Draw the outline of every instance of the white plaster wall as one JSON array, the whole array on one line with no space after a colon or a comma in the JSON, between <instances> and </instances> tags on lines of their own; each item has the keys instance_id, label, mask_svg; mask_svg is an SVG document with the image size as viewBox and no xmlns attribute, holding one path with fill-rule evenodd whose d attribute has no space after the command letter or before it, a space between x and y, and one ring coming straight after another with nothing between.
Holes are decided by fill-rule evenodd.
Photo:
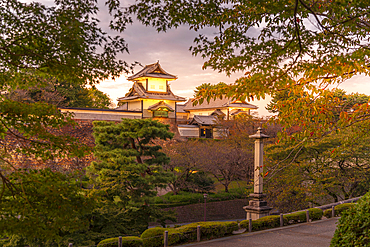
<instances>
[{"instance_id":1,"label":"white plaster wall","mask_svg":"<svg viewBox=\"0 0 370 247\"><path fill-rule=\"evenodd\" d=\"M187 120L188 118L188 114L186 113L178 113L177 111L176 116L176 118L180 120Z\"/></svg>"},{"instance_id":2,"label":"white plaster wall","mask_svg":"<svg viewBox=\"0 0 370 247\"><path fill-rule=\"evenodd\" d=\"M147 110L148 109L144 109L143 112L143 118L152 118L153 116L152 112Z\"/></svg>"},{"instance_id":3,"label":"white plaster wall","mask_svg":"<svg viewBox=\"0 0 370 247\"><path fill-rule=\"evenodd\" d=\"M128 110L135 111L139 111L143 110L141 108L141 101L130 101L132 102L128 102Z\"/></svg>"},{"instance_id":4,"label":"white plaster wall","mask_svg":"<svg viewBox=\"0 0 370 247\"><path fill-rule=\"evenodd\" d=\"M187 137L197 137L195 138L199 137L199 128L193 128L179 127L178 125L178 130L180 134L180 136Z\"/></svg>"},{"instance_id":5,"label":"white plaster wall","mask_svg":"<svg viewBox=\"0 0 370 247\"><path fill-rule=\"evenodd\" d=\"M137 82L141 82L144 88L146 88L146 79L148 79L148 87L147 91L156 92L166 92L167 90L166 85L166 81L169 79L153 78L144 78L146 77L142 78Z\"/></svg>"}]
</instances>

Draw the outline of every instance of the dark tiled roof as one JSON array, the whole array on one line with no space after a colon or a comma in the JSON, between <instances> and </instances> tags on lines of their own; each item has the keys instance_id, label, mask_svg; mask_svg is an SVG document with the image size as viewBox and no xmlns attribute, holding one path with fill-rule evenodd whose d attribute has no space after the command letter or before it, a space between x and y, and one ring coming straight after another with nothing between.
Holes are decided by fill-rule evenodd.
<instances>
[{"instance_id":1,"label":"dark tiled roof","mask_svg":"<svg viewBox=\"0 0 370 247\"><path fill-rule=\"evenodd\" d=\"M200 125L215 125L219 123L219 121L217 117L215 116L209 115L211 116L194 115L194 118L188 123L191 125L197 124Z\"/></svg>"},{"instance_id":2,"label":"dark tiled roof","mask_svg":"<svg viewBox=\"0 0 370 247\"><path fill-rule=\"evenodd\" d=\"M186 101L186 99L182 97L174 95L170 89L168 87L167 92L154 92L156 93L151 92L147 92L141 83L135 82L134 82L133 86L125 96L125 97L118 98L118 101L122 101L138 99L142 98L147 99L171 100L174 101Z\"/></svg>"},{"instance_id":3,"label":"dark tiled roof","mask_svg":"<svg viewBox=\"0 0 370 247\"><path fill-rule=\"evenodd\" d=\"M224 116L225 116L227 115L220 110L221 109L217 109L212 113L211 114L211 115Z\"/></svg>"},{"instance_id":4,"label":"dark tiled roof","mask_svg":"<svg viewBox=\"0 0 370 247\"><path fill-rule=\"evenodd\" d=\"M186 113L184 110L185 105L181 104L182 105L177 104L176 108L176 112L179 113Z\"/></svg>"},{"instance_id":5,"label":"dark tiled roof","mask_svg":"<svg viewBox=\"0 0 370 247\"><path fill-rule=\"evenodd\" d=\"M208 103L206 99L202 104L198 104L194 106L193 105L193 99L189 99L185 104L184 110L187 111L191 110L204 109L212 109L219 108L234 107L245 108L254 109L258 109L258 107L254 105L244 102L240 103L236 103L236 102L228 98L221 98L223 99L216 98L218 99L211 99L209 103Z\"/></svg>"},{"instance_id":6,"label":"dark tiled roof","mask_svg":"<svg viewBox=\"0 0 370 247\"><path fill-rule=\"evenodd\" d=\"M137 73L127 78L127 80L134 80L141 77L152 77L156 78L173 79L177 79L177 76L168 73L160 66L159 61L157 63L149 64L150 65L145 65L145 67Z\"/></svg>"}]
</instances>

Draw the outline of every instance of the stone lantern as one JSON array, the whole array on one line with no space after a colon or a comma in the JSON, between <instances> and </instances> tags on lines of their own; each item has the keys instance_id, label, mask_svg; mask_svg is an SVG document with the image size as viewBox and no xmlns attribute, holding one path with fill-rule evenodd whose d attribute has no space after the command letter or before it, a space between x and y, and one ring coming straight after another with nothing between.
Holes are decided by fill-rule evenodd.
<instances>
[{"instance_id":1,"label":"stone lantern","mask_svg":"<svg viewBox=\"0 0 370 247\"><path fill-rule=\"evenodd\" d=\"M268 215L272 208L267 206L267 202L262 199L266 196L263 193L263 139L270 137L266 135L261 132L262 128L259 127L256 134L248 136L255 139L255 146L254 169L254 193L250 194L251 200L249 201L249 205L242 208L247 212L247 220L250 219L255 220L263 217Z\"/></svg>"}]
</instances>

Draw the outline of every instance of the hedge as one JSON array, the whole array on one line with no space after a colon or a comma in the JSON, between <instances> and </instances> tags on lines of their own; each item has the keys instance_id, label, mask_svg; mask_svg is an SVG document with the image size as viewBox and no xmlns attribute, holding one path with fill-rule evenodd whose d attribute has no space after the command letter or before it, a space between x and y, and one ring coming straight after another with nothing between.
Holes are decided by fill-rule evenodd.
<instances>
[{"instance_id":1,"label":"hedge","mask_svg":"<svg viewBox=\"0 0 370 247\"><path fill-rule=\"evenodd\" d=\"M318 220L322 220L321 219L323 215L323 210L318 208L310 208L309 210L308 208L309 214L309 216L312 221Z\"/></svg>"},{"instance_id":2,"label":"hedge","mask_svg":"<svg viewBox=\"0 0 370 247\"><path fill-rule=\"evenodd\" d=\"M344 203L342 204L336 205L334 208L335 212L335 216L341 216L342 212L343 212L351 208L356 204L354 203ZM328 209L324 211L324 216L328 218L331 218L332 216L332 209Z\"/></svg>"},{"instance_id":3,"label":"hedge","mask_svg":"<svg viewBox=\"0 0 370 247\"><path fill-rule=\"evenodd\" d=\"M301 212L297 212L289 214L284 215L284 224L293 224L307 221L306 216L306 211L299 211ZM321 219L323 215L323 211L321 209L317 208L312 208L308 209L309 213L309 217L312 221Z\"/></svg>"},{"instance_id":4,"label":"hedge","mask_svg":"<svg viewBox=\"0 0 370 247\"><path fill-rule=\"evenodd\" d=\"M173 229L169 228L156 227L154 228L150 228L146 230L142 233L141 238L143 241L143 246L148 247L154 247L159 246L159 244L163 245L163 238L164 233L166 230L170 232Z\"/></svg>"},{"instance_id":5,"label":"hedge","mask_svg":"<svg viewBox=\"0 0 370 247\"><path fill-rule=\"evenodd\" d=\"M171 246L188 242L193 242L197 240L197 226L200 225L201 235L201 240L218 238L233 234L232 232L239 229L237 222L199 222L197 223L193 223L175 228L167 228L157 227L148 229L142 233L141 238L135 237L125 237L125 239L129 239L132 241L123 241L123 246L128 246L159 247L163 246L164 238L164 232L168 230L168 244ZM256 231L278 227L280 226L280 215L271 215L273 216L268 216L252 221L252 231ZM293 224L295 223L306 222L306 211L297 212L283 215L284 225ZM317 220L321 219L323 215L323 211L318 208L309 208L309 216L311 220ZM98 246L116 246L118 242L118 237L101 241ZM352 207L354 205L342 204L335 207L338 214L347 209ZM241 228L248 228L249 221L245 220L239 223ZM108 243L112 243L112 245L107 245Z\"/></svg>"},{"instance_id":6,"label":"hedge","mask_svg":"<svg viewBox=\"0 0 370 247\"><path fill-rule=\"evenodd\" d=\"M210 239L224 237L224 236L231 235L233 231L238 230L238 226L237 222L199 222L186 225L176 228L161 228L159 227L147 229L141 236L143 243L144 247L158 247L163 245L164 232L168 230L168 242L169 246L177 244L196 241L197 237L197 226L200 225L201 235L201 240Z\"/></svg>"},{"instance_id":7,"label":"hedge","mask_svg":"<svg viewBox=\"0 0 370 247\"><path fill-rule=\"evenodd\" d=\"M125 247L142 247L143 245L143 241L141 238L134 236L129 236L127 237L122 237L122 246ZM111 238L103 240L100 242L99 242L97 246L102 247L117 247L118 245L118 237L114 237L116 238Z\"/></svg>"},{"instance_id":8,"label":"hedge","mask_svg":"<svg viewBox=\"0 0 370 247\"><path fill-rule=\"evenodd\" d=\"M252 221L252 231L256 231L266 229L277 227L280 225L280 216L274 215L272 216L266 216L259 219L255 220ZM243 228L249 228L249 220L245 220L240 222L240 227Z\"/></svg>"},{"instance_id":9,"label":"hedge","mask_svg":"<svg viewBox=\"0 0 370 247\"><path fill-rule=\"evenodd\" d=\"M256 220L252 221L252 231L256 231L273 228L280 226L280 216L276 215L272 215L274 216L266 216ZM306 222L306 212L304 211L300 211L302 212L297 212L289 214L283 215L284 225L293 224L301 222ZM323 212L321 209L315 208L310 208L309 210L308 208L309 214L309 216L311 220L318 220L322 218ZM249 220L245 220L240 223L240 227L243 228L249 228Z\"/></svg>"}]
</instances>

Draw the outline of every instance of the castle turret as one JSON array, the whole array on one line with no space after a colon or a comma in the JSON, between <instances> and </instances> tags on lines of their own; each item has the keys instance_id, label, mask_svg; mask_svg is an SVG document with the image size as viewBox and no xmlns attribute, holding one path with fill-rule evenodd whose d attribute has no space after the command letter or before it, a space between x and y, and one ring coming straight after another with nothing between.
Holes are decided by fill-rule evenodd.
<instances>
[{"instance_id":1,"label":"castle turret","mask_svg":"<svg viewBox=\"0 0 370 247\"><path fill-rule=\"evenodd\" d=\"M133 111L141 111L143 118L161 117L164 118L176 118L176 103L185 101L185 98L174 95L170 89L169 82L177 79L177 76L167 73L160 65L158 62L146 66L137 73L127 78L129 80L134 82L133 86L125 96L118 99L119 105L120 105L119 109Z\"/></svg>"}]
</instances>

